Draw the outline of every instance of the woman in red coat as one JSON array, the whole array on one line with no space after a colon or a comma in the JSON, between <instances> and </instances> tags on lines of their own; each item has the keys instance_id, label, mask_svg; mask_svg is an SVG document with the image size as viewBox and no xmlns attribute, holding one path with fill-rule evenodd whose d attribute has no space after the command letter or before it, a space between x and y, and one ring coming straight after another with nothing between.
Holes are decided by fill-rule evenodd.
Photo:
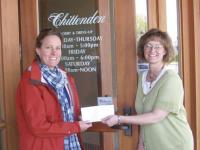
<instances>
[{"instance_id":1,"label":"woman in red coat","mask_svg":"<svg viewBox=\"0 0 200 150\"><path fill-rule=\"evenodd\" d=\"M88 129L92 124L88 122L84 121L78 121L79 113L79 103L78 96L74 81L72 77L67 73L58 67L58 63L60 62L61 54L62 37L59 33L52 29L43 29L38 36L36 40L36 58L33 62L31 66L24 72L21 80L18 86L16 97L16 105L17 121L19 133L20 150L81 150L81 146L79 133Z\"/></svg>"}]
</instances>

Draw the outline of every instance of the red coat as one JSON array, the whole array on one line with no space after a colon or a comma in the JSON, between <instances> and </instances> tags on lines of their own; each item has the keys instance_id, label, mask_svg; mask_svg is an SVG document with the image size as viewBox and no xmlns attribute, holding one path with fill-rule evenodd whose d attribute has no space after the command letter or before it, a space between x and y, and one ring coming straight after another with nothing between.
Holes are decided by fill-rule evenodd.
<instances>
[{"instance_id":1,"label":"red coat","mask_svg":"<svg viewBox=\"0 0 200 150\"><path fill-rule=\"evenodd\" d=\"M80 127L78 121L71 123L67 122L63 122L62 111L55 92L53 89L46 84L41 82L41 74L40 69L36 61L34 61L31 66L31 70L25 71L19 84L17 89L16 100L16 107L17 121L19 133L20 150L64 150L64 136L66 136L75 133L80 133ZM71 76L67 75L68 77L71 88L73 95L73 99L76 121L80 113L78 96L74 81Z\"/></svg>"}]
</instances>

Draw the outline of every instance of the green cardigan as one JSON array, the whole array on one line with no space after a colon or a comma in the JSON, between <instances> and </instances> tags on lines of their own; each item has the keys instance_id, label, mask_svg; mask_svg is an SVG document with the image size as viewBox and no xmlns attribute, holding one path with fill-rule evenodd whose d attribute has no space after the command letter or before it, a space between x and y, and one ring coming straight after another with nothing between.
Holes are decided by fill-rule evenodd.
<instances>
[{"instance_id":1,"label":"green cardigan","mask_svg":"<svg viewBox=\"0 0 200 150\"><path fill-rule=\"evenodd\" d=\"M193 150L193 138L191 130L187 121L185 109L183 103L183 89L182 82L178 74L171 70L167 70L157 82L150 92L145 95L142 88L142 72L139 76L137 93L136 98L136 112L139 114L147 113L150 112L156 108L158 108L169 112L169 115L163 120L157 123L152 124L142 125L141 126L140 130L144 140L145 150Z\"/></svg>"}]
</instances>

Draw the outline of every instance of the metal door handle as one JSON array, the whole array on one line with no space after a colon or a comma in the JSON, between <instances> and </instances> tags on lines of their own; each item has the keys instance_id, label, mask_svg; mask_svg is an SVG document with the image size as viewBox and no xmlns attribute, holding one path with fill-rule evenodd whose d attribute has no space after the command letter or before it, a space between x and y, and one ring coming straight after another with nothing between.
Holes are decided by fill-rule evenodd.
<instances>
[{"instance_id":1,"label":"metal door handle","mask_svg":"<svg viewBox=\"0 0 200 150\"><path fill-rule=\"evenodd\" d=\"M125 130L124 131L125 136L132 136L132 125L130 124L123 124L121 127L121 129ZM125 107L123 110L123 114L126 116L131 116L132 115L132 111L131 107Z\"/></svg>"},{"instance_id":2,"label":"metal door handle","mask_svg":"<svg viewBox=\"0 0 200 150\"><path fill-rule=\"evenodd\" d=\"M111 128L116 129L120 129L124 130L125 137L126 136L132 136L132 125L130 124L122 124L120 125L116 125ZM132 115L132 112L131 107L125 107L123 110L123 114L124 116L128 116Z\"/></svg>"}]
</instances>

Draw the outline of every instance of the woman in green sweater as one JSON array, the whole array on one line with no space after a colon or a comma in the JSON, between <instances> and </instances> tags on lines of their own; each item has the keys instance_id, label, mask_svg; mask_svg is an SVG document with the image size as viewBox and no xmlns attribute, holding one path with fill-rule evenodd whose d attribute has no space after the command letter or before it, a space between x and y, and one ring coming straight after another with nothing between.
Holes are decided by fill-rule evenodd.
<instances>
[{"instance_id":1,"label":"woman in green sweater","mask_svg":"<svg viewBox=\"0 0 200 150\"><path fill-rule=\"evenodd\" d=\"M140 134L138 146L138 150L194 150L193 141L193 135L187 120L186 113L183 103L184 96L182 81L177 73L167 68L167 64L171 62L174 57L174 51L171 40L168 34L157 29L151 29L140 38L138 45L138 55L140 59L146 61L149 65L149 69L140 73L139 73L137 94L136 95L136 102L135 104L137 115L129 116L124 116L116 115L108 116L101 121L109 126L122 123L131 124L140 124Z\"/></svg>"}]
</instances>

